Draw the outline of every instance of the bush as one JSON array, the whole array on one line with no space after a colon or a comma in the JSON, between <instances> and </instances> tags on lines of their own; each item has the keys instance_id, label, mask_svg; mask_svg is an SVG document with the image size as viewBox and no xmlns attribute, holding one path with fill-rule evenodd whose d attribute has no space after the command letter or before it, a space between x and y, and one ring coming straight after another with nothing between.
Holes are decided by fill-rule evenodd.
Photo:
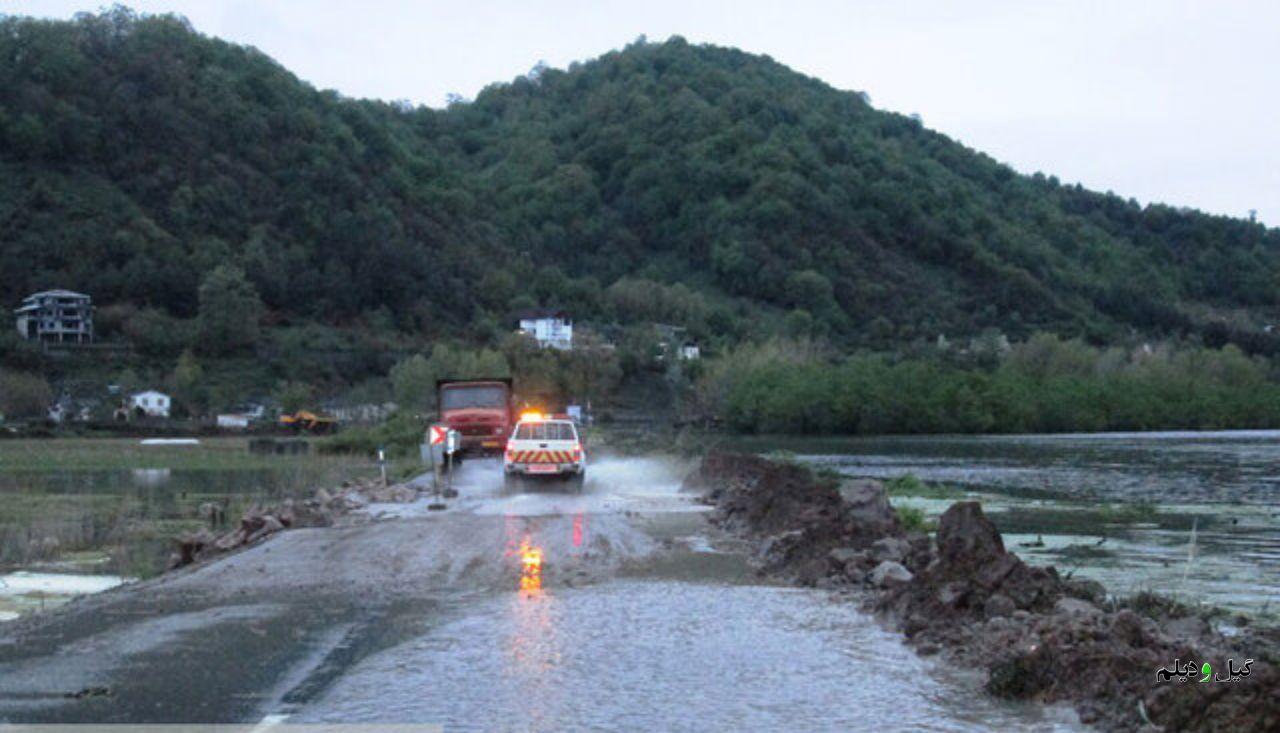
<instances>
[{"instance_id":1,"label":"bush","mask_svg":"<svg viewBox=\"0 0 1280 733\"><path fill-rule=\"evenodd\" d=\"M424 438L425 426L420 419L405 411L399 411L383 423L377 426L348 428L336 435L321 440L318 445L318 451L328 454L375 455L380 448L386 450L389 458L403 458L415 455Z\"/></svg>"},{"instance_id":2,"label":"bush","mask_svg":"<svg viewBox=\"0 0 1280 733\"><path fill-rule=\"evenodd\" d=\"M38 375L0 369L0 413L7 419L44 417L53 399L53 393L47 381Z\"/></svg>"},{"instance_id":3,"label":"bush","mask_svg":"<svg viewBox=\"0 0 1280 733\"><path fill-rule=\"evenodd\" d=\"M909 532L931 532L934 528L933 523L927 521L923 510L917 507L907 506L901 506L895 508L901 523L904 529Z\"/></svg>"},{"instance_id":4,"label":"bush","mask_svg":"<svg viewBox=\"0 0 1280 733\"><path fill-rule=\"evenodd\" d=\"M852 434L1030 432L1179 429L1267 428L1280 426L1280 384L1269 379L1264 361L1246 356L1232 345L1222 349L1145 347L1128 352L1105 350L1043 334L1011 348L1005 358L986 367L982 362L950 360L945 353L895 359L887 355L854 355L838 361L803 343L774 342L760 346L743 346L708 365L692 404L701 412L719 415L733 429L749 433Z\"/></svg>"}]
</instances>

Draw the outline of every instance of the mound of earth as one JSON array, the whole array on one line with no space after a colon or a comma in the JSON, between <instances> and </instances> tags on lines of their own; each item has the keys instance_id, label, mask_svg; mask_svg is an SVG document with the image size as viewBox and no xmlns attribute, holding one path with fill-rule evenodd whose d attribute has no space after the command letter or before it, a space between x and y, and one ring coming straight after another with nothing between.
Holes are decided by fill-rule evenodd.
<instances>
[{"instance_id":1,"label":"mound of earth","mask_svg":"<svg viewBox=\"0 0 1280 733\"><path fill-rule=\"evenodd\" d=\"M987 670L986 690L999 697L1073 703L1083 722L1114 731L1280 731L1280 630L1245 627L1226 636L1196 610L1150 593L1121 602L1095 582L1064 580L1053 567L1031 566L1005 548L1001 535L976 502L956 502L940 516L935 537L905 533L879 482L862 480L841 486L836 479L819 477L804 467L741 454L711 453L687 480L686 488L702 490L718 526L755 541L762 570L806 584L863 588L866 602L902 630L920 654L943 654L964 665ZM1199 674L1162 680L1159 671L1176 665L1194 670L1208 661L1217 675L1201 683ZM1238 673L1249 659L1248 672L1231 679L1230 659Z\"/></svg>"}]
</instances>

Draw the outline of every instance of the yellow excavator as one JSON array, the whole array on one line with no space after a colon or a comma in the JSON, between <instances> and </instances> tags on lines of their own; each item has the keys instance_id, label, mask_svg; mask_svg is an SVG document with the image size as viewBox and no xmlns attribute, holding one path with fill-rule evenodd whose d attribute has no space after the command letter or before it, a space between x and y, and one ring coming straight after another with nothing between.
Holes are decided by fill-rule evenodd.
<instances>
[{"instance_id":1,"label":"yellow excavator","mask_svg":"<svg viewBox=\"0 0 1280 733\"><path fill-rule=\"evenodd\" d=\"M293 414L285 413L279 417L279 426L299 433L322 434L333 432L337 426L337 420L332 417L323 416L307 410L300 410Z\"/></svg>"}]
</instances>

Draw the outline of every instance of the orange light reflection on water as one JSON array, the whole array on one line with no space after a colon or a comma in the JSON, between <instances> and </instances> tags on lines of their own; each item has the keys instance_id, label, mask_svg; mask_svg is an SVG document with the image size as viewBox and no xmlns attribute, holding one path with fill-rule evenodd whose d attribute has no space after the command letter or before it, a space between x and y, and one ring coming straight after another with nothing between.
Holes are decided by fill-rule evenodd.
<instances>
[{"instance_id":1,"label":"orange light reflection on water","mask_svg":"<svg viewBox=\"0 0 1280 733\"><path fill-rule=\"evenodd\" d=\"M521 575L519 585L520 592L538 593L542 588L542 569L543 553L541 548L532 545L527 538L520 546Z\"/></svg>"}]
</instances>

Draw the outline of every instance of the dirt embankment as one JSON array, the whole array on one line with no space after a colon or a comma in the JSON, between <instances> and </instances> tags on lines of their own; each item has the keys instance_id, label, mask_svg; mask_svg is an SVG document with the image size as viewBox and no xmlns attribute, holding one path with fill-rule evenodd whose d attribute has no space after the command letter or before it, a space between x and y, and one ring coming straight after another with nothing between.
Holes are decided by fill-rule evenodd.
<instances>
[{"instance_id":1,"label":"dirt embankment","mask_svg":"<svg viewBox=\"0 0 1280 733\"><path fill-rule=\"evenodd\" d=\"M418 495L418 490L406 484L387 486L376 480L346 482L337 490L318 489L312 497L302 500L286 499L277 504L266 506L253 505L243 513L237 525L228 528L224 508L214 503L202 505L201 514L211 523L209 528L180 536L175 540L176 548L169 559L168 568L172 570L206 560L256 543L275 533L291 528L331 526L350 517L351 513L372 503L401 503L413 501Z\"/></svg>"},{"instance_id":2,"label":"dirt embankment","mask_svg":"<svg viewBox=\"0 0 1280 733\"><path fill-rule=\"evenodd\" d=\"M935 536L905 532L879 481L838 482L819 478L806 468L745 455L712 452L685 482L713 505L712 522L755 541L761 570L805 585L866 589L859 597L901 629L920 654L942 654L965 665L987 670L987 691L1000 697L1072 703L1084 722L1115 731L1280 731L1280 629L1247 627L1226 637L1193 609L1151 594L1118 601L1096 582L1064 580L1053 567L1032 567L1005 549L1001 535L976 502L956 502L940 518ZM1184 668L1191 659L1191 676L1161 682L1159 671L1177 664ZM1238 670L1251 658L1247 673L1230 682L1229 658ZM1214 676L1202 683L1195 668L1210 662Z\"/></svg>"}]
</instances>

